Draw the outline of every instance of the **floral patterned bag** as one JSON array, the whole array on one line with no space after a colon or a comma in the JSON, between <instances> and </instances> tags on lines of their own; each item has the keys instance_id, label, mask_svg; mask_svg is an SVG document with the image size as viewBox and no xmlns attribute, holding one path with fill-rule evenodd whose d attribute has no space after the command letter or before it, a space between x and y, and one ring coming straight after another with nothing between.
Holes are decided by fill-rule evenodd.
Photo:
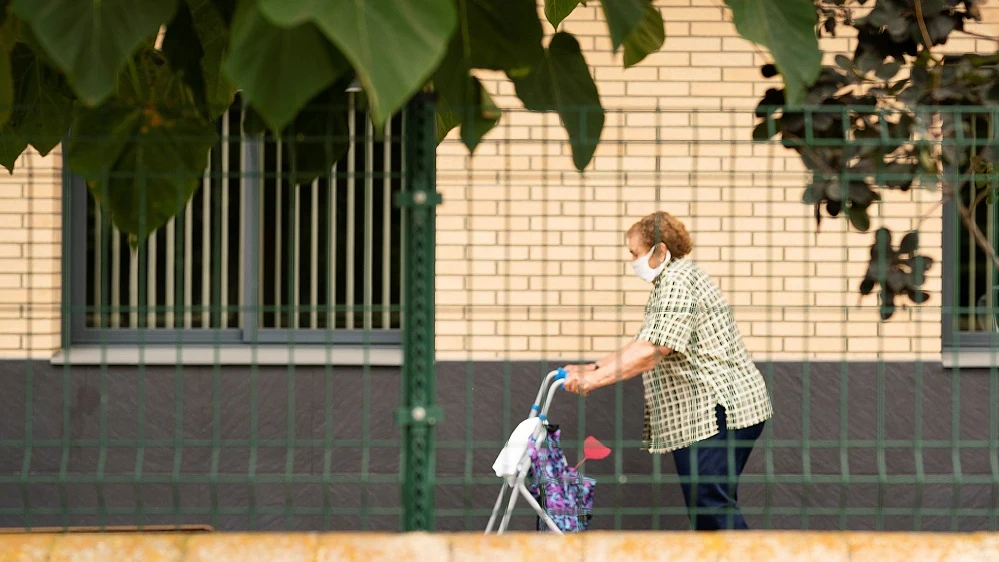
<instances>
[{"instance_id":1,"label":"floral patterned bag","mask_svg":"<svg viewBox=\"0 0 999 562\"><path fill-rule=\"evenodd\" d=\"M530 492L563 532L578 532L588 530L592 516L595 482L592 478L582 477L577 469L569 466L560 445L560 430L554 425L549 427L547 439L540 449L535 444L531 444L530 453L532 462ZM536 530L543 531L551 531L539 516Z\"/></svg>"}]
</instances>

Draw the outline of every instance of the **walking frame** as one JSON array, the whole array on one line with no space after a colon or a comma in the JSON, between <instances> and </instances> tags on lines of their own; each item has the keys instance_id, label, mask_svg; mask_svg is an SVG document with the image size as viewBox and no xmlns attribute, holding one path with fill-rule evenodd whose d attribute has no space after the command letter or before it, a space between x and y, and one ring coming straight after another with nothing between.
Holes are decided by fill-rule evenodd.
<instances>
[{"instance_id":1,"label":"walking frame","mask_svg":"<svg viewBox=\"0 0 999 562\"><path fill-rule=\"evenodd\" d=\"M510 496L496 532L500 534L507 531L518 497L523 497L552 532L562 535L563 531L557 525L549 514L530 493L526 481L531 468L532 461L530 453L532 446L540 449L548 435L548 424L547 415L557 389L564 387L567 372L561 368L548 373L542 383L528 417L515 428L492 466L497 476L504 479L484 534L491 534L503 508L505 493L510 489Z\"/></svg>"}]
</instances>

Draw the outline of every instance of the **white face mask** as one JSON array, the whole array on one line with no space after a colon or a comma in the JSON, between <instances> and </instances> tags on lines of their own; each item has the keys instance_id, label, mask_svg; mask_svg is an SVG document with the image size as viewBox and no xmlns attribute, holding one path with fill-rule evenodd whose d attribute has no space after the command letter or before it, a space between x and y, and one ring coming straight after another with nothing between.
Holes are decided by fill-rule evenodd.
<instances>
[{"instance_id":1,"label":"white face mask","mask_svg":"<svg viewBox=\"0 0 999 562\"><path fill-rule=\"evenodd\" d=\"M670 260L671 254L667 248L663 262L658 267L654 268L649 266L649 261L655 250L654 246L646 255L632 262L632 266L637 276L647 282L652 283L660 274Z\"/></svg>"}]
</instances>

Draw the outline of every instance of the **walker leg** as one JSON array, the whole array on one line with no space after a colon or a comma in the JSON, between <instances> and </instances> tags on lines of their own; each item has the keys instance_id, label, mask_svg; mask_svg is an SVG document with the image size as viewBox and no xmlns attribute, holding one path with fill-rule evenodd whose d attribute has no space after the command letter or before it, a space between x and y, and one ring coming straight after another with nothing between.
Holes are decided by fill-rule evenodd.
<instances>
[{"instance_id":1,"label":"walker leg","mask_svg":"<svg viewBox=\"0 0 999 562\"><path fill-rule=\"evenodd\" d=\"M530 493L528 489L521 483L518 487L519 492L523 495L525 499L534 509L546 524L550 530L560 535L564 534L558 527L550 516L540 505L537 501Z\"/></svg>"},{"instance_id":2,"label":"walker leg","mask_svg":"<svg viewBox=\"0 0 999 562\"><path fill-rule=\"evenodd\" d=\"M507 507L499 527L498 534L505 532L507 530L514 508L518 495L514 489L511 494ZM517 481L517 486L522 485L526 475L522 474Z\"/></svg>"},{"instance_id":3,"label":"walker leg","mask_svg":"<svg viewBox=\"0 0 999 562\"><path fill-rule=\"evenodd\" d=\"M508 484L505 481L502 485L498 495L490 518L484 534L489 534L492 530L502 506L502 501Z\"/></svg>"}]
</instances>

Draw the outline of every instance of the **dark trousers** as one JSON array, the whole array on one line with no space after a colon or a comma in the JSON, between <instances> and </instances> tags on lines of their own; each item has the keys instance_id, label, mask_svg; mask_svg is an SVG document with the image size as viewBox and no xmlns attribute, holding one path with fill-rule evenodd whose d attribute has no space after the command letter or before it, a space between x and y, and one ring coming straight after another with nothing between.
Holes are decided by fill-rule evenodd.
<instances>
[{"instance_id":1,"label":"dark trousers","mask_svg":"<svg viewBox=\"0 0 999 562\"><path fill-rule=\"evenodd\" d=\"M675 450L673 454L683 493L694 530L748 529L746 523L737 505L737 492L738 478L742 473L756 440L761 435L764 423L737 430L727 430L725 409L720 405L716 407L719 433L683 449Z\"/></svg>"}]
</instances>

